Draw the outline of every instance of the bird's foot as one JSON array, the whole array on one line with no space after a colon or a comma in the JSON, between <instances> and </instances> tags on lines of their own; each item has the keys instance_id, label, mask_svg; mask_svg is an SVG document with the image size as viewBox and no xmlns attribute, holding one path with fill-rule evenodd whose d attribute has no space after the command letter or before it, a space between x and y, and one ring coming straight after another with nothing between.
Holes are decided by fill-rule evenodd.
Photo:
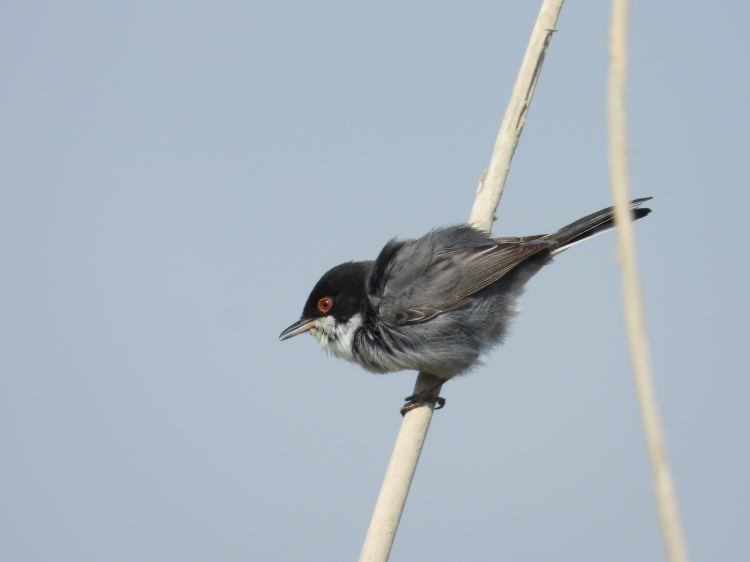
<instances>
[{"instance_id":1,"label":"bird's foot","mask_svg":"<svg viewBox=\"0 0 750 562\"><path fill-rule=\"evenodd\" d=\"M429 388L405 398L407 402L401 409L400 411L403 417L408 412L427 403L436 404L435 409L440 409L444 407L446 402L446 399L437 395L432 393L435 387Z\"/></svg>"}]
</instances>

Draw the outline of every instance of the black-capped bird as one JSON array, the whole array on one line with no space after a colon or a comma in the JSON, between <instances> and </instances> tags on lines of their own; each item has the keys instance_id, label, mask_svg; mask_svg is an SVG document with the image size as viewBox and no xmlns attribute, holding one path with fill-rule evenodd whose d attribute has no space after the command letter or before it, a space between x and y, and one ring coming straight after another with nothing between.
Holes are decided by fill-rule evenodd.
<instances>
[{"instance_id":1,"label":"black-capped bird","mask_svg":"<svg viewBox=\"0 0 750 562\"><path fill-rule=\"evenodd\" d=\"M284 340L305 332L311 332L325 350L375 373L416 370L447 380L470 370L484 353L503 341L510 321L518 312L517 300L528 280L559 253L614 226L613 209L607 208L576 221L551 234L520 237L494 238L467 225L438 228L415 240L390 240L375 261L349 262L337 266L326 272L314 287L304 307L300 320L282 332L280 339ZM444 400L431 394L429 390L410 397L402 413L429 400L444 405ZM640 207L649 197L631 201L633 220L647 216L651 209Z\"/></svg>"}]
</instances>

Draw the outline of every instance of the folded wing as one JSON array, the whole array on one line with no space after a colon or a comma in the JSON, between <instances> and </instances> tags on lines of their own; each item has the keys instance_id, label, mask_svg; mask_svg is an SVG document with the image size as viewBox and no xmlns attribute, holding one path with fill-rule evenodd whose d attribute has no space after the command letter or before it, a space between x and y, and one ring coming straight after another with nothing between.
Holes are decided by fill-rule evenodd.
<instances>
[{"instance_id":1,"label":"folded wing","mask_svg":"<svg viewBox=\"0 0 750 562\"><path fill-rule=\"evenodd\" d=\"M498 281L515 267L534 255L546 249L549 245L539 240L541 235L523 238L484 239L488 244L436 253L430 251L428 238L401 245L396 253L384 251L387 260L376 260L373 277L378 283L372 284L371 299L383 321L395 324L401 324L425 321L437 315L468 304L474 294Z\"/></svg>"},{"instance_id":2,"label":"folded wing","mask_svg":"<svg viewBox=\"0 0 750 562\"><path fill-rule=\"evenodd\" d=\"M425 321L437 315L467 305L475 294L501 279L522 263L541 252L551 256L577 243L614 227L613 211L611 207L584 217L551 234L525 237L492 239L466 225L437 230L417 240L405 241L393 240L386 245L375 262L367 287L368 297L382 321L398 325ZM639 208L649 197L630 201L633 221L649 214L651 209Z\"/></svg>"}]
</instances>

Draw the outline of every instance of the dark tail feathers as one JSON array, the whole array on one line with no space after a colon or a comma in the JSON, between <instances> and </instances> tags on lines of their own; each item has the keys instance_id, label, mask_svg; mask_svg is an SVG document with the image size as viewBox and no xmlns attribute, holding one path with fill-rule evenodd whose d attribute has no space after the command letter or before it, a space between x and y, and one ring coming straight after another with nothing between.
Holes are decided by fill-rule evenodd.
<instances>
[{"instance_id":1,"label":"dark tail feathers","mask_svg":"<svg viewBox=\"0 0 750 562\"><path fill-rule=\"evenodd\" d=\"M551 234L546 235L541 239L552 243L550 248L556 253L582 241L614 227L614 214L613 207L609 207L580 219ZM645 202L653 198L647 197L634 200L630 202L634 221L646 216L652 211L648 208L638 208Z\"/></svg>"}]
</instances>

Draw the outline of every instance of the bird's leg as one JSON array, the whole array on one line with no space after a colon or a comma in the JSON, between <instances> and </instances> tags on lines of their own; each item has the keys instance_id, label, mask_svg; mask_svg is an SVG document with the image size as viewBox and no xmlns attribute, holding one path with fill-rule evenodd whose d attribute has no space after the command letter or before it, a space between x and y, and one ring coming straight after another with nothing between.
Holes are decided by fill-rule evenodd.
<instances>
[{"instance_id":1,"label":"bird's leg","mask_svg":"<svg viewBox=\"0 0 750 562\"><path fill-rule=\"evenodd\" d=\"M437 390L449 379L440 379L429 387L404 399L408 402L400 409L402 416L411 410L421 406L427 403L431 403L436 404L435 410L445 407L446 399L434 393Z\"/></svg>"}]
</instances>

